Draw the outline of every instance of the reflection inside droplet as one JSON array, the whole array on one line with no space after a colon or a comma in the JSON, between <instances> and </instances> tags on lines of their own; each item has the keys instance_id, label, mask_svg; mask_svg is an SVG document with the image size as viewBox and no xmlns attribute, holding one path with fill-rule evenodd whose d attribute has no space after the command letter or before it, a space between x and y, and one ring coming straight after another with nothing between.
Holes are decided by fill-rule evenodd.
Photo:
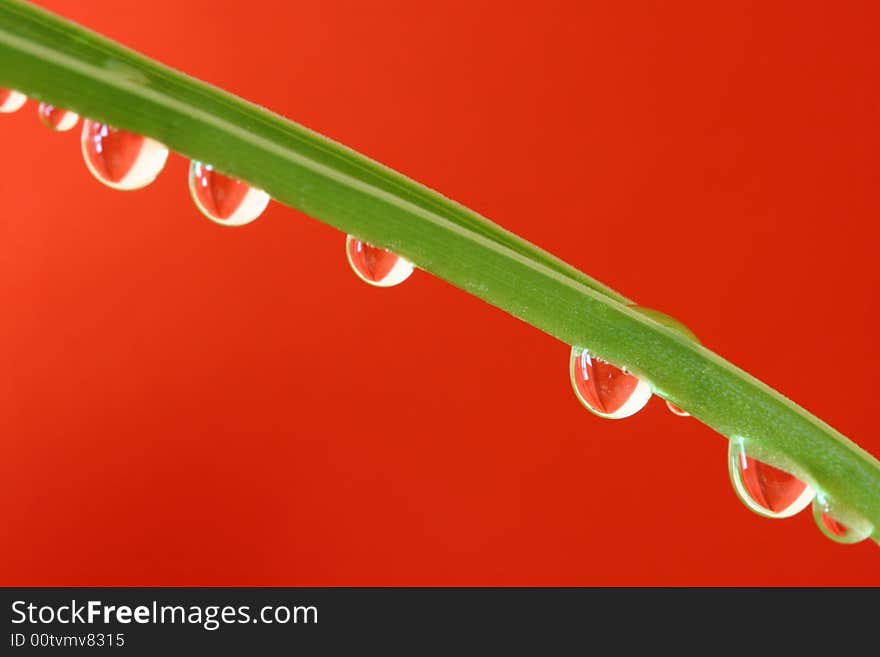
<instances>
[{"instance_id":1,"label":"reflection inside droplet","mask_svg":"<svg viewBox=\"0 0 880 657\"><path fill-rule=\"evenodd\" d=\"M25 95L12 89L0 88L0 113L11 113L16 111L24 105L27 99Z\"/></svg>"},{"instance_id":2,"label":"reflection inside droplet","mask_svg":"<svg viewBox=\"0 0 880 657\"><path fill-rule=\"evenodd\" d=\"M783 518L793 516L805 508L813 498L814 492L810 486L791 474L749 456L743 440L735 438L729 441L728 463L731 479L737 494L747 507L760 515L771 518Z\"/></svg>"},{"instance_id":3,"label":"reflection inside droplet","mask_svg":"<svg viewBox=\"0 0 880 657\"><path fill-rule=\"evenodd\" d=\"M572 385L577 397L586 408L597 415L610 419L619 419L627 417L644 408L652 394L651 387L648 382L602 360L591 355L587 349L572 348L570 359L570 374Z\"/></svg>"},{"instance_id":4,"label":"reflection inside droplet","mask_svg":"<svg viewBox=\"0 0 880 657\"><path fill-rule=\"evenodd\" d=\"M266 193L238 180L219 173L210 165L192 160L189 171L189 186L192 197L198 209L207 217L217 223L228 226L240 226L250 223L260 216L267 206L270 199Z\"/></svg>"},{"instance_id":5,"label":"reflection inside droplet","mask_svg":"<svg viewBox=\"0 0 880 657\"><path fill-rule=\"evenodd\" d=\"M818 527L825 536L836 542L846 544L852 544L860 542L868 538L874 532L871 524L859 514L852 512L846 513L845 519L840 518L843 514L842 510L838 510L828 497L824 495L817 495L813 503L813 516Z\"/></svg>"},{"instance_id":6,"label":"reflection inside droplet","mask_svg":"<svg viewBox=\"0 0 880 657\"><path fill-rule=\"evenodd\" d=\"M41 121L46 127L59 132L63 132L71 130L77 123L80 117L75 112L44 103L40 103L38 107L38 115Z\"/></svg>"},{"instance_id":7,"label":"reflection inside droplet","mask_svg":"<svg viewBox=\"0 0 880 657\"><path fill-rule=\"evenodd\" d=\"M160 173L168 157L168 149L155 140L90 120L84 120L81 139L82 153L88 169L99 181L112 188L122 190L135 190L150 184Z\"/></svg>"},{"instance_id":8,"label":"reflection inside droplet","mask_svg":"<svg viewBox=\"0 0 880 657\"><path fill-rule=\"evenodd\" d=\"M361 280L375 286L382 287L389 287L397 285L406 280L412 273L414 268L412 263L388 250L373 246L348 234L346 241L346 252L348 261L352 269Z\"/></svg>"}]
</instances>

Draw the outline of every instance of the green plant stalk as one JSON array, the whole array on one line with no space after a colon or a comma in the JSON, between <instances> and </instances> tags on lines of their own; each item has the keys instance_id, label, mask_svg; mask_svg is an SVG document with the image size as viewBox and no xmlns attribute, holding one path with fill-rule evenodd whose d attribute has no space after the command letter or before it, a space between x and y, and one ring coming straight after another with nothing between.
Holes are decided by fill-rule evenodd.
<instances>
[{"instance_id":1,"label":"green plant stalk","mask_svg":"<svg viewBox=\"0 0 880 657\"><path fill-rule=\"evenodd\" d=\"M845 513L855 510L874 526L874 539L880 541L880 462L826 424L753 377L676 331L629 307L626 298L560 260L453 201L337 143L251 103L171 69L41 9L17 0L0 2L0 85L120 128L153 137L186 157L204 161L267 192L275 199L350 234L404 256L418 266L571 345L582 346L650 381L655 392L725 436L744 439L751 455L790 470L833 501Z\"/></svg>"}]
</instances>

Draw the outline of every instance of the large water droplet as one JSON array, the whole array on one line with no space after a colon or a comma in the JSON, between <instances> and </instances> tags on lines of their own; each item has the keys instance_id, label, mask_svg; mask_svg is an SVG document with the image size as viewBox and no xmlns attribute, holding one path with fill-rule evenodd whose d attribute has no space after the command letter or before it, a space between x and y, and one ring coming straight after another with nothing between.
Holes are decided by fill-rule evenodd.
<instances>
[{"instance_id":1,"label":"large water droplet","mask_svg":"<svg viewBox=\"0 0 880 657\"><path fill-rule=\"evenodd\" d=\"M619 419L632 415L642 409L650 399L652 392L650 384L646 381L591 355L587 349L572 347L570 361L570 372L572 385L578 398L588 410L604 418Z\"/></svg>"},{"instance_id":2,"label":"large water droplet","mask_svg":"<svg viewBox=\"0 0 880 657\"><path fill-rule=\"evenodd\" d=\"M150 184L160 173L168 157L168 149L163 145L150 138L114 128L102 123L84 119L83 125L81 143L84 160L90 172L101 182L112 188L122 190L135 190Z\"/></svg>"},{"instance_id":3,"label":"large water droplet","mask_svg":"<svg viewBox=\"0 0 880 657\"><path fill-rule=\"evenodd\" d=\"M192 197L197 207L206 217L219 224L229 226L240 226L250 223L260 216L267 206L270 199L269 195L238 180L218 173L212 166L192 160L189 171L189 185Z\"/></svg>"},{"instance_id":4,"label":"large water droplet","mask_svg":"<svg viewBox=\"0 0 880 657\"><path fill-rule=\"evenodd\" d=\"M792 516L805 509L815 495L812 487L790 474L747 455L744 440L733 438L729 442L728 460L730 475L735 491L746 506L757 514L771 518L784 518Z\"/></svg>"},{"instance_id":5,"label":"large water droplet","mask_svg":"<svg viewBox=\"0 0 880 657\"><path fill-rule=\"evenodd\" d=\"M841 520L841 513L825 495L817 494L813 504L813 515L819 529L830 539L840 543L849 544L857 543L867 538L872 534L873 528L869 522L853 513L847 513L845 520Z\"/></svg>"},{"instance_id":6,"label":"large water droplet","mask_svg":"<svg viewBox=\"0 0 880 657\"><path fill-rule=\"evenodd\" d=\"M0 113L11 113L16 111L24 105L27 99L25 95L12 89L0 88Z\"/></svg>"},{"instance_id":7,"label":"large water droplet","mask_svg":"<svg viewBox=\"0 0 880 657\"><path fill-rule=\"evenodd\" d=\"M389 287L400 284L412 274L414 268L412 263L388 250L376 247L348 235L346 241L346 252L348 261L356 275L362 280L372 285L380 287Z\"/></svg>"},{"instance_id":8,"label":"large water droplet","mask_svg":"<svg viewBox=\"0 0 880 657\"><path fill-rule=\"evenodd\" d=\"M38 107L38 115L42 123L49 128L56 131L62 132L70 130L77 124L79 117L75 112L58 107L45 103L40 103Z\"/></svg>"}]
</instances>

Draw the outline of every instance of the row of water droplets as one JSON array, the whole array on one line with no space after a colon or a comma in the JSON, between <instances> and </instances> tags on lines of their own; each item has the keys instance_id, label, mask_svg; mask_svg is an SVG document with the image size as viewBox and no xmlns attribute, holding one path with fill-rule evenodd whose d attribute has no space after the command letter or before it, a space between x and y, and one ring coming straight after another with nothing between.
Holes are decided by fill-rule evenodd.
<instances>
[{"instance_id":1,"label":"row of water droplets","mask_svg":"<svg viewBox=\"0 0 880 657\"><path fill-rule=\"evenodd\" d=\"M169 154L168 148L153 139L115 128L99 122L85 119L82 126L81 143L83 157L88 170L102 183L116 190L134 190L142 188L154 181L164 167ZM243 226L256 220L267 207L270 199L268 194L245 183L216 171L212 165L192 160L189 171L189 188L196 207L212 221L225 226ZM349 235L346 240L347 259L356 275L369 284L380 287L390 287L403 282L415 270L411 263L391 252L374 246ZM81 118L74 112L45 103L39 103L38 115L43 124L55 131L64 132L74 128ZM28 98L23 93L9 89L0 89L0 113L12 113L22 108Z\"/></svg>"},{"instance_id":2,"label":"row of water droplets","mask_svg":"<svg viewBox=\"0 0 880 657\"><path fill-rule=\"evenodd\" d=\"M789 472L752 457L747 439L734 436L729 440L728 467L733 488L740 499L750 510L764 517L777 519L791 517L802 511L812 502L813 513L817 526L826 536L839 543L857 543L869 537L873 530L871 524L852 510L840 508L827 496ZM621 419L633 415L646 406L653 393L651 383L632 374L624 367L617 367L590 353L588 349L572 347L570 365L571 382L576 395L582 404L593 413L606 419ZM673 318L652 309L632 305L633 309L678 332L689 339L699 342L695 335L685 326ZM688 412L666 401L668 409L678 416L689 417Z\"/></svg>"},{"instance_id":3,"label":"row of water droplets","mask_svg":"<svg viewBox=\"0 0 880 657\"><path fill-rule=\"evenodd\" d=\"M841 543L855 543L869 537L874 527L851 511L838 509L832 501L792 474L752 457L745 439L734 436L729 442L728 466L734 489L744 504L759 515L770 518L785 518L797 514L812 502L816 523L826 536ZM163 168L169 153L167 148L155 140L84 119L81 142L83 157L90 172L101 182L114 189L132 190L144 187L154 180ZM592 413L607 419L620 419L633 415L645 407L654 392L649 382L601 359L584 348L572 347L570 362L571 382L577 398ZM242 226L255 220L266 208L270 199L266 193L216 171L208 164L192 160L189 172L189 185L192 197L199 210L211 220L226 226ZM346 255L353 271L364 281L374 286L389 287L403 282L413 273L413 264L389 251L372 246L349 235L346 240ZM75 127L80 118L74 112L42 103L37 110L41 121L53 130L66 131ZM640 312L696 341L696 336L677 320L651 309L635 307ZM24 105L26 97L17 91L0 89L0 113L14 112ZM689 413L667 401L669 411L686 418Z\"/></svg>"}]
</instances>

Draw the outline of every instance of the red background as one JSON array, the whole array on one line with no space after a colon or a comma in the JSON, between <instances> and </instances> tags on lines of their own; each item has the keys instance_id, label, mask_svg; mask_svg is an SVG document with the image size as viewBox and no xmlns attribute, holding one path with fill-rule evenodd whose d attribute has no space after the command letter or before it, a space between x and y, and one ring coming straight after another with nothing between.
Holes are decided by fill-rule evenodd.
<instances>
[{"instance_id":1,"label":"red background","mask_svg":"<svg viewBox=\"0 0 880 657\"><path fill-rule=\"evenodd\" d=\"M567 379L567 346L422 272L392 291L368 288L348 271L340 233L277 203L248 228L226 229L201 218L187 196L185 160L173 157L156 183L139 192L116 193L92 180L81 162L76 133L54 134L39 125L33 103L0 119L3 218L0 224L0 418L2 422L0 583L40 585L735 584L880 584L880 554L873 542L841 547L820 536L808 511L789 521L767 521L748 512L731 491L726 470L726 441L697 421L674 418L656 398L640 415L618 422L600 420L579 407ZM712 348L773 385L878 455L877 411L878 159L877 11L873 3L703 3L275 2L45 0L42 4L176 67L249 98L373 156L500 222L644 304L680 317Z\"/></svg>"}]
</instances>

